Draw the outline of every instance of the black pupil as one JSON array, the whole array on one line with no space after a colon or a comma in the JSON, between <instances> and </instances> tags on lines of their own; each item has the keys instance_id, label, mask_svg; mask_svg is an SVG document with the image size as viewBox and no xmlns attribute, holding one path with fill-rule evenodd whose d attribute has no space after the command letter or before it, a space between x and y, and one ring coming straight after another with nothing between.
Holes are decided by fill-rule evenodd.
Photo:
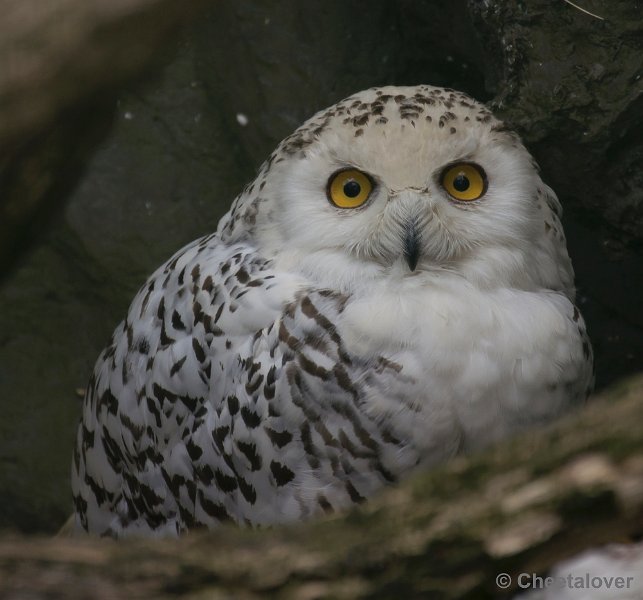
<instances>
[{"instance_id":1,"label":"black pupil","mask_svg":"<svg viewBox=\"0 0 643 600\"><path fill-rule=\"evenodd\" d=\"M459 173L453 181L453 186L457 191L462 192L466 191L470 186L469 180L463 173Z\"/></svg>"},{"instance_id":2,"label":"black pupil","mask_svg":"<svg viewBox=\"0 0 643 600\"><path fill-rule=\"evenodd\" d=\"M360 194L361 190L361 186L357 181L353 180L349 180L344 184L343 191L346 196L350 198L355 198Z\"/></svg>"}]
</instances>

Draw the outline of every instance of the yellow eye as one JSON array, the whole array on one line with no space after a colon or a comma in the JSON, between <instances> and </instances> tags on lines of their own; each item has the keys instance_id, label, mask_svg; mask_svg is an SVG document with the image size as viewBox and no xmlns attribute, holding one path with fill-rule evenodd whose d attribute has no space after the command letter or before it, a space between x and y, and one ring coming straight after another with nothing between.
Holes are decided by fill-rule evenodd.
<instances>
[{"instance_id":1,"label":"yellow eye","mask_svg":"<svg viewBox=\"0 0 643 600\"><path fill-rule=\"evenodd\" d=\"M440 180L441 184L451 197L457 200L466 202L476 200L483 196L487 189L487 179L484 170L478 165L471 163L459 163L445 168Z\"/></svg>"},{"instance_id":2,"label":"yellow eye","mask_svg":"<svg viewBox=\"0 0 643 600\"><path fill-rule=\"evenodd\" d=\"M373 188L373 183L369 176L362 172L356 169L344 169L333 174L330 178L328 183L327 192L328 197L331 202L338 207L343 208L355 208L364 204L368 199Z\"/></svg>"}]
</instances>

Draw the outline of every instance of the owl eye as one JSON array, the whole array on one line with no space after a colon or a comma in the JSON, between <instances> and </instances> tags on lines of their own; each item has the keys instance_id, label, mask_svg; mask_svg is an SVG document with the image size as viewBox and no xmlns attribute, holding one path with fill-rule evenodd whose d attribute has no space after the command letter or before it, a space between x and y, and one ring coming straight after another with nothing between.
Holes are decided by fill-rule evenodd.
<instances>
[{"instance_id":1,"label":"owl eye","mask_svg":"<svg viewBox=\"0 0 643 600\"><path fill-rule=\"evenodd\" d=\"M331 176L328 182L327 191L327 195L332 204L341 208L356 208L364 204L368 199L373 188L373 183L370 177L363 172L356 169L349 168L338 171Z\"/></svg>"},{"instance_id":2,"label":"owl eye","mask_svg":"<svg viewBox=\"0 0 643 600\"><path fill-rule=\"evenodd\" d=\"M482 168L476 164L463 162L448 166L443 172L441 176L440 182L443 187L451 197L457 200L466 202L476 200L483 196L487 190L487 181L486 174Z\"/></svg>"}]
</instances>

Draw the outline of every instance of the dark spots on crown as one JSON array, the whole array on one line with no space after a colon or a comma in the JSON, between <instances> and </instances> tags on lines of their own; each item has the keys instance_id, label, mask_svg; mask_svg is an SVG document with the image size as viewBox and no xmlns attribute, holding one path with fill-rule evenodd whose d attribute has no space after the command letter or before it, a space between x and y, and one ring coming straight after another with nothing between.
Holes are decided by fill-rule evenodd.
<instances>
[{"instance_id":1,"label":"dark spots on crown","mask_svg":"<svg viewBox=\"0 0 643 600\"><path fill-rule=\"evenodd\" d=\"M478 116L476 116L476 121L484 123L489 123L487 122L491 121L492 117L490 114L482 114Z\"/></svg>"},{"instance_id":2,"label":"dark spots on crown","mask_svg":"<svg viewBox=\"0 0 643 600\"><path fill-rule=\"evenodd\" d=\"M354 137L360 137L364 133L363 129L360 128L355 131Z\"/></svg>"},{"instance_id":3,"label":"dark spots on crown","mask_svg":"<svg viewBox=\"0 0 643 600\"><path fill-rule=\"evenodd\" d=\"M457 120L457 116L454 113L450 112L445 112L440 116L439 121L439 127L442 128L450 121L455 120Z\"/></svg>"},{"instance_id":4,"label":"dark spots on crown","mask_svg":"<svg viewBox=\"0 0 643 600\"><path fill-rule=\"evenodd\" d=\"M270 469L277 485L281 487L288 484L289 482L293 480L295 475L293 471L286 466L274 460L270 464Z\"/></svg>"},{"instance_id":5,"label":"dark spots on crown","mask_svg":"<svg viewBox=\"0 0 643 600\"><path fill-rule=\"evenodd\" d=\"M358 127L362 126L368 123L369 118L370 114L366 113L359 116L353 117L352 122L353 126Z\"/></svg>"},{"instance_id":6,"label":"dark spots on crown","mask_svg":"<svg viewBox=\"0 0 643 600\"><path fill-rule=\"evenodd\" d=\"M187 356L184 356L184 357L177 361L173 364L170 370L170 374L171 378L173 376L181 369L187 358Z\"/></svg>"},{"instance_id":7,"label":"dark spots on crown","mask_svg":"<svg viewBox=\"0 0 643 600\"><path fill-rule=\"evenodd\" d=\"M249 443L241 441L237 441L236 444L237 447L240 451L247 459L249 461L251 470L254 471L261 469L262 465L262 459L257 450L255 443Z\"/></svg>"},{"instance_id":8,"label":"dark spots on crown","mask_svg":"<svg viewBox=\"0 0 643 600\"><path fill-rule=\"evenodd\" d=\"M410 121L417 120L419 117L419 112L418 112L411 110L400 110L400 118L404 119L405 120L412 120Z\"/></svg>"},{"instance_id":9,"label":"dark spots on crown","mask_svg":"<svg viewBox=\"0 0 643 600\"><path fill-rule=\"evenodd\" d=\"M454 134L456 133L456 129L455 127L451 127L450 130L450 134Z\"/></svg>"},{"instance_id":10,"label":"dark spots on crown","mask_svg":"<svg viewBox=\"0 0 643 600\"><path fill-rule=\"evenodd\" d=\"M419 104L433 106L437 103L436 102L434 98L428 97L418 93L414 97L415 102Z\"/></svg>"},{"instance_id":11,"label":"dark spots on crown","mask_svg":"<svg viewBox=\"0 0 643 600\"><path fill-rule=\"evenodd\" d=\"M379 117L375 122L378 124L385 124L389 121L388 120L387 118L382 116L383 117Z\"/></svg>"},{"instance_id":12,"label":"dark spots on crown","mask_svg":"<svg viewBox=\"0 0 643 600\"><path fill-rule=\"evenodd\" d=\"M432 122L432 116L430 115L426 115L425 118L426 121L428 122Z\"/></svg>"},{"instance_id":13,"label":"dark spots on crown","mask_svg":"<svg viewBox=\"0 0 643 600\"><path fill-rule=\"evenodd\" d=\"M405 99L406 101L406 96L402 94L399 94L394 96L394 101L398 104L402 103Z\"/></svg>"}]
</instances>

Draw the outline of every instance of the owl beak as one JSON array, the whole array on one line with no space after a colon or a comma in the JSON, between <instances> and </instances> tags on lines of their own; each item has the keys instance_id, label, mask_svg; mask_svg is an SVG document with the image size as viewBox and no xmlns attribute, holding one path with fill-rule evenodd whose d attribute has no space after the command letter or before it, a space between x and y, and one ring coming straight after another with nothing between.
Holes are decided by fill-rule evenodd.
<instances>
[{"instance_id":1,"label":"owl beak","mask_svg":"<svg viewBox=\"0 0 643 600\"><path fill-rule=\"evenodd\" d=\"M404 256L411 271L415 271L419 260L420 252L420 234L414 222L406 226L404 242Z\"/></svg>"}]
</instances>

